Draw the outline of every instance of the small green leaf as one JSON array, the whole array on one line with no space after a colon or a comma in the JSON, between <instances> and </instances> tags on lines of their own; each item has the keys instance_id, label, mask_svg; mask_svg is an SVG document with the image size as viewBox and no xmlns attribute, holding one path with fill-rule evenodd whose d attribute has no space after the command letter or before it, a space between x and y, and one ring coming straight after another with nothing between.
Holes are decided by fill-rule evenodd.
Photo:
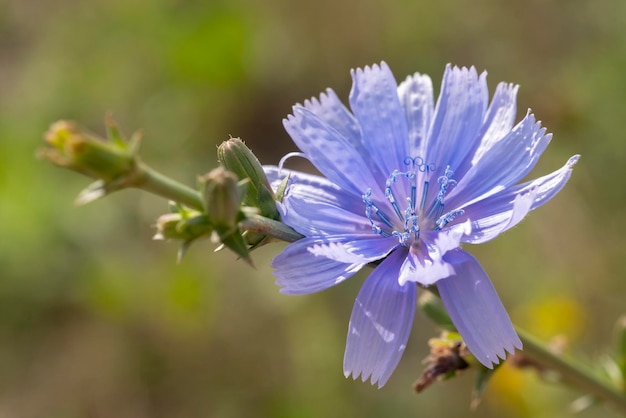
<instances>
[{"instance_id":1,"label":"small green leaf","mask_svg":"<svg viewBox=\"0 0 626 418\"><path fill-rule=\"evenodd\" d=\"M437 324L437 325L445 330L452 331L456 331L454 326L445 309L441 300L430 292L426 291L427 292L422 292L418 300L418 306L426 315L430 319Z\"/></svg>"},{"instance_id":2,"label":"small green leaf","mask_svg":"<svg viewBox=\"0 0 626 418\"><path fill-rule=\"evenodd\" d=\"M288 185L289 183L290 176L287 176L282 180L277 189L276 193L276 197L277 201L282 202Z\"/></svg>"},{"instance_id":3,"label":"small green leaf","mask_svg":"<svg viewBox=\"0 0 626 418\"><path fill-rule=\"evenodd\" d=\"M238 229L222 233L218 232L219 237L221 242L227 247L237 254L249 264L253 267L253 264L249 253L248 246L241 233Z\"/></svg>"}]
</instances>

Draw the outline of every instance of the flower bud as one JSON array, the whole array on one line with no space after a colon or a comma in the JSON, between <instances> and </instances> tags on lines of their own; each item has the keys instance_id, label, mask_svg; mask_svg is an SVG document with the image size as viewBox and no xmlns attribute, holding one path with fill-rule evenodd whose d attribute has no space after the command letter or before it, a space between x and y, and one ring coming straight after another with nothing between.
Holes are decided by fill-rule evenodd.
<instances>
[{"instance_id":1,"label":"flower bud","mask_svg":"<svg viewBox=\"0 0 626 418\"><path fill-rule=\"evenodd\" d=\"M220 166L207 174L198 178L199 185L203 199L204 209L209 222L219 237L220 242L251 264L247 243L243 237L238 225L239 221L245 216L241 210L241 199L245 192L246 182L238 182L236 175Z\"/></svg>"},{"instance_id":2,"label":"flower bud","mask_svg":"<svg viewBox=\"0 0 626 418\"><path fill-rule=\"evenodd\" d=\"M51 125L44 137L45 141L49 146L39 150L39 156L57 165L74 170L93 178L109 182L132 172L135 162L134 153L128 145L120 141L108 141L90 134L80 129L75 123L61 120Z\"/></svg>"},{"instance_id":3,"label":"flower bud","mask_svg":"<svg viewBox=\"0 0 626 418\"><path fill-rule=\"evenodd\" d=\"M156 224L157 232L153 238L156 240L180 240L189 242L201 237L209 235L212 230L206 215L199 213L189 216L179 213L169 213L159 217Z\"/></svg>"},{"instance_id":4,"label":"flower bud","mask_svg":"<svg viewBox=\"0 0 626 418\"><path fill-rule=\"evenodd\" d=\"M239 179L249 179L250 181L247 191L242 197L242 201L244 205L259 208L261 215L272 219L278 219L279 215L276 206L274 193L273 193L269 182L259 161L249 148L245 144L240 138L232 138L223 142L218 148L218 159L223 166L228 170L236 174Z\"/></svg>"},{"instance_id":5,"label":"flower bud","mask_svg":"<svg viewBox=\"0 0 626 418\"><path fill-rule=\"evenodd\" d=\"M207 174L199 177L198 180L203 199L204 208L210 222L218 230L228 230L236 227L241 201L241 195L237 177L231 172L222 167L218 167Z\"/></svg>"}]
</instances>

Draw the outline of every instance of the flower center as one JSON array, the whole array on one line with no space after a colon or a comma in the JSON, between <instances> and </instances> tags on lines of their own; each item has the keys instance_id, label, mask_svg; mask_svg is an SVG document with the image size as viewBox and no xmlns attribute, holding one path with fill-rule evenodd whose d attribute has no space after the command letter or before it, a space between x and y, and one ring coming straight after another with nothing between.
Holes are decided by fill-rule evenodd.
<instances>
[{"instance_id":1,"label":"flower center","mask_svg":"<svg viewBox=\"0 0 626 418\"><path fill-rule=\"evenodd\" d=\"M371 188L367 190L362 197L365 204L365 213L371 224L373 232L384 237L396 237L401 245L409 247L420 240L420 230L440 230L465 211L455 210L445 213L444 199L447 192L458 183L453 178L454 172L447 165L441 176L435 177L437 169L436 163L427 163L420 157L406 157L404 163L411 168L406 171L394 170L386 180L384 191L387 202L383 205L374 202ZM436 194L432 190L429 196L429 187L435 178L439 188ZM393 210L391 215L385 212L385 208ZM418 188L418 178L423 180Z\"/></svg>"}]
</instances>

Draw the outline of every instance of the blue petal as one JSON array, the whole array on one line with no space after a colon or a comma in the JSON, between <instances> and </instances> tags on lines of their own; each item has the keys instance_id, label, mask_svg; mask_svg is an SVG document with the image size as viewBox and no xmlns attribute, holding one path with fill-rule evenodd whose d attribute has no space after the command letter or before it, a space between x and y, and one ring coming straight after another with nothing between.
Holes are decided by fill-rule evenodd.
<instances>
[{"instance_id":1,"label":"blue petal","mask_svg":"<svg viewBox=\"0 0 626 418\"><path fill-rule=\"evenodd\" d=\"M304 153L307 158L314 164L316 168L332 182L354 195L359 196L369 188L375 189L377 184L368 167L356 149L335 129L329 126L311 111L302 107L294 106L293 115L289 115L283 122L285 128L295 143ZM381 190L375 190L379 195Z\"/></svg>"},{"instance_id":2,"label":"blue petal","mask_svg":"<svg viewBox=\"0 0 626 418\"><path fill-rule=\"evenodd\" d=\"M485 72L478 76L474 67L469 69L447 66L443 78L441 92L436 105L432 127L428 142L427 158L436 164L439 171L443 172L448 165L455 172L466 157L476 149L479 144L479 139L477 135L482 124L488 101L488 93Z\"/></svg>"},{"instance_id":3,"label":"blue petal","mask_svg":"<svg viewBox=\"0 0 626 418\"><path fill-rule=\"evenodd\" d=\"M399 281L402 285L408 282L416 282L426 286L430 285L441 279L448 277L454 273L453 266L443 260L439 251L439 248L431 243L425 243L420 245L417 251L410 251L402 265L399 277Z\"/></svg>"},{"instance_id":4,"label":"blue petal","mask_svg":"<svg viewBox=\"0 0 626 418\"><path fill-rule=\"evenodd\" d=\"M416 73L412 76L408 76L398 87L398 94L404 109L408 125L409 145L409 156L414 157L420 156L425 157L425 145L432 118L434 105L433 100L433 89L432 82L429 76Z\"/></svg>"},{"instance_id":5,"label":"blue petal","mask_svg":"<svg viewBox=\"0 0 626 418\"><path fill-rule=\"evenodd\" d=\"M398 94L404 109L408 126L409 148L409 152L408 156L414 159L418 158L425 159L427 151L427 140L432 120L434 106L433 99L433 88L431 79L426 75L414 74L413 76L409 76L398 86ZM417 170L417 175L416 184L422 184L429 179L428 173Z\"/></svg>"},{"instance_id":6,"label":"blue petal","mask_svg":"<svg viewBox=\"0 0 626 418\"><path fill-rule=\"evenodd\" d=\"M326 92L321 94L319 100L316 97L306 101L303 106L315 114L324 122L335 129L363 156L367 155L362 143L360 129L356 119L344 105L332 89L327 89Z\"/></svg>"},{"instance_id":7,"label":"blue petal","mask_svg":"<svg viewBox=\"0 0 626 418\"><path fill-rule=\"evenodd\" d=\"M376 268L366 280L357 297L350 320L344 362L344 373L347 378L350 374L355 379L361 377L362 381L370 379L372 384L378 383L378 387L382 387L387 381L398 364L406 346L412 325L416 307L417 286L410 282L403 286L399 285L397 278L406 251L395 251Z\"/></svg>"},{"instance_id":8,"label":"blue petal","mask_svg":"<svg viewBox=\"0 0 626 418\"><path fill-rule=\"evenodd\" d=\"M301 197L292 194L290 190L283 203L283 221L300 233L306 236L318 235L316 236L343 234L372 234L372 227L370 222L364 215L364 205L362 201L352 205L348 205L349 199L345 202L347 207L355 206L360 202L360 214L356 214L348 210L343 209L339 204L323 202L319 202L309 197Z\"/></svg>"},{"instance_id":9,"label":"blue petal","mask_svg":"<svg viewBox=\"0 0 626 418\"><path fill-rule=\"evenodd\" d=\"M478 135L481 139L480 144L472 158L472 164L476 164L491 147L506 136L510 132L513 127L517 111L516 104L516 98L519 87L520 86L508 83L499 83L497 87L492 100L485 116L485 119Z\"/></svg>"},{"instance_id":10,"label":"blue petal","mask_svg":"<svg viewBox=\"0 0 626 418\"><path fill-rule=\"evenodd\" d=\"M384 239L380 237L372 240L372 235L362 236L341 235L333 237L315 238L305 238L289 245L277 256L272 260L272 267L275 268L274 275L279 278L276 282L281 288L281 293L292 294L306 294L320 291L339 283L350 277L366 264L372 261L385 257L397 244L397 240Z\"/></svg>"},{"instance_id":11,"label":"blue petal","mask_svg":"<svg viewBox=\"0 0 626 418\"><path fill-rule=\"evenodd\" d=\"M378 176L386 179L394 170L401 169L404 160L408 154L408 132L405 114L398 97L397 84L387 64L382 61L381 66L375 65L352 71L353 84L349 99L351 108L360 125L364 145L380 169Z\"/></svg>"},{"instance_id":12,"label":"blue petal","mask_svg":"<svg viewBox=\"0 0 626 418\"><path fill-rule=\"evenodd\" d=\"M275 268L274 275L279 278L275 283L281 287L280 292L293 295L314 293L328 288L342 282L353 275L367 263L342 263L323 257L318 257L310 253L308 249L317 242L315 239L305 238L287 246L282 253L273 259L271 266Z\"/></svg>"},{"instance_id":13,"label":"blue petal","mask_svg":"<svg viewBox=\"0 0 626 418\"><path fill-rule=\"evenodd\" d=\"M346 192L322 177L284 169L280 170L273 166L265 166L264 169L270 182L275 189L284 178L289 176L290 181L288 189L282 205L283 221L305 236L317 235L350 234L364 234L372 231L371 222L365 217L365 206L362 199Z\"/></svg>"},{"instance_id":14,"label":"blue petal","mask_svg":"<svg viewBox=\"0 0 626 418\"><path fill-rule=\"evenodd\" d=\"M506 358L505 350L510 353L514 352L515 348L522 349L522 344L514 329L509 317L488 277L476 259L469 254L461 250L449 253L446 257L449 262L455 265L456 274L448 278L437 282L437 287L445 307L453 323L463 338L468 348L476 358L486 367L491 368L501 360Z\"/></svg>"},{"instance_id":15,"label":"blue petal","mask_svg":"<svg viewBox=\"0 0 626 418\"><path fill-rule=\"evenodd\" d=\"M289 195L301 198L311 199L317 202L340 206L349 211L360 214L364 214L365 208L361 196L356 197L352 194L344 190L324 177L278 167L274 166L262 166L268 179L274 190L276 190L280 183L287 177L289 177Z\"/></svg>"},{"instance_id":16,"label":"blue petal","mask_svg":"<svg viewBox=\"0 0 626 418\"><path fill-rule=\"evenodd\" d=\"M399 283L403 284L409 281L417 282L425 286L429 286L441 279L449 277L455 273L454 266L447 262L444 257L446 253L459 247L463 237L471 232L471 222L467 221L439 231L428 231L422 235L422 239L417 246L412 246L401 268L400 272Z\"/></svg>"},{"instance_id":17,"label":"blue petal","mask_svg":"<svg viewBox=\"0 0 626 418\"><path fill-rule=\"evenodd\" d=\"M477 201L464 207L464 215L457 217L458 221L463 221L468 219L472 220L472 232L461 240L465 243L479 244L490 240L519 223L529 211L533 210L547 202L561 190L569 179L573 167L580 157L577 155L570 158L562 168L550 174L529 182L502 191L486 199Z\"/></svg>"},{"instance_id":18,"label":"blue petal","mask_svg":"<svg viewBox=\"0 0 626 418\"><path fill-rule=\"evenodd\" d=\"M460 203L469 201L480 196L486 197L514 184L527 175L536 164L552 138L552 134L546 134L540 123L535 120L534 115L529 114L504 138L498 141L465 175L458 183L446 199L446 203L454 207Z\"/></svg>"},{"instance_id":19,"label":"blue petal","mask_svg":"<svg viewBox=\"0 0 626 418\"><path fill-rule=\"evenodd\" d=\"M325 237L321 239L317 239L315 245L309 247L307 251L316 256L322 256L341 263L359 263L376 261L384 258L394 249L399 245L397 238L393 237L385 238L372 234L366 235L341 235Z\"/></svg>"}]
</instances>

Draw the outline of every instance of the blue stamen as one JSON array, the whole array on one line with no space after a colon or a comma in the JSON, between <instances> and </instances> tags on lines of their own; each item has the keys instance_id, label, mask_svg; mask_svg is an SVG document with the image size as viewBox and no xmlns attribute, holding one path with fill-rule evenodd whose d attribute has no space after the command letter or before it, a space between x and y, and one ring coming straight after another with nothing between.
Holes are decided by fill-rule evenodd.
<instances>
[{"instance_id":1,"label":"blue stamen","mask_svg":"<svg viewBox=\"0 0 626 418\"><path fill-rule=\"evenodd\" d=\"M375 215L386 225L391 228L393 228L393 224L387 215L378 208L374 203L371 198L372 194L372 190L368 189L362 197L364 203L366 204L365 213L372 226L373 232L382 235L384 231L378 226L375 223L373 216Z\"/></svg>"},{"instance_id":2,"label":"blue stamen","mask_svg":"<svg viewBox=\"0 0 626 418\"><path fill-rule=\"evenodd\" d=\"M436 219L440 217L443 212L444 206L443 202L442 202L437 199L433 204L428 214L428 218L431 219Z\"/></svg>"},{"instance_id":3,"label":"blue stamen","mask_svg":"<svg viewBox=\"0 0 626 418\"><path fill-rule=\"evenodd\" d=\"M374 209L376 214L380 220L386 224L387 226L392 228L393 226L392 222L391 221L387 215L383 212L379 210L376 206L373 206Z\"/></svg>"},{"instance_id":4,"label":"blue stamen","mask_svg":"<svg viewBox=\"0 0 626 418\"><path fill-rule=\"evenodd\" d=\"M425 180L422 194L422 198L420 203L420 207L419 209L421 213L424 209L428 195L429 183L430 182L426 181Z\"/></svg>"},{"instance_id":5,"label":"blue stamen","mask_svg":"<svg viewBox=\"0 0 626 418\"><path fill-rule=\"evenodd\" d=\"M452 177L454 173L448 165L445 170L444 175L438 178L438 182L440 186L440 190L437 196L437 200L443 203L443 199L447 190L448 186L453 186L457 183Z\"/></svg>"},{"instance_id":6,"label":"blue stamen","mask_svg":"<svg viewBox=\"0 0 626 418\"><path fill-rule=\"evenodd\" d=\"M397 218L393 220L375 204L372 198L372 190L368 189L362 197L365 204L365 213L372 227L373 232L384 237L395 237L401 245L408 247L418 241L420 237L420 213L424 214L424 209L428 200L429 181L424 181L419 210L416 211L417 196L416 171L401 172L396 169L386 180L384 193ZM440 230L464 212L463 210L454 210L444 214L444 200L448 191L458 183L453 179L454 172L446 165L443 175L437 178L439 189L425 217L432 222L434 230ZM408 183L409 195L406 199L406 207L402 211L396 196L398 181L403 176Z\"/></svg>"},{"instance_id":7,"label":"blue stamen","mask_svg":"<svg viewBox=\"0 0 626 418\"><path fill-rule=\"evenodd\" d=\"M406 176L409 178L411 187L410 196L409 206L413 211L415 210L416 198L416 192L417 188L416 185L416 176L414 172L407 172Z\"/></svg>"},{"instance_id":8,"label":"blue stamen","mask_svg":"<svg viewBox=\"0 0 626 418\"><path fill-rule=\"evenodd\" d=\"M444 198L447 191L449 187L453 187L458 183L451 177L455 174L448 165L444 171L444 175L439 177L437 180L440 188L438 193L428 213L427 217L430 219L439 219L443 213L444 207Z\"/></svg>"},{"instance_id":9,"label":"blue stamen","mask_svg":"<svg viewBox=\"0 0 626 418\"><path fill-rule=\"evenodd\" d=\"M456 216L462 215L464 214L464 210L462 209L458 209L460 210L455 210L448 213L438 218L436 222L436 229L439 230L446 226L447 224L456 218Z\"/></svg>"},{"instance_id":10,"label":"blue stamen","mask_svg":"<svg viewBox=\"0 0 626 418\"><path fill-rule=\"evenodd\" d=\"M385 196L391 204L397 216L403 221L403 217L399 207L392 187L391 186L397 182L397 176L402 173L399 173L396 169L389 177L386 182Z\"/></svg>"},{"instance_id":11,"label":"blue stamen","mask_svg":"<svg viewBox=\"0 0 626 418\"><path fill-rule=\"evenodd\" d=\"M413 241L419 239L420 233L419 222L418 224L419 217L415 209L417 197L416 174L414 171L401 172L396 170L387 178L385 189L385 196L389 202L402 226L403 227L395 229L394 225L398 225L397 221L393 222L391 218L374 203L372 197L372 190L368 189L362 197L365 204L365 213L372 227L373 232L384 237L393 237L397 238L400 244L407 247L411 245ZM410 190L410 196L406 198L407 202L407 206L403 211L400 206L396 196L398 179L402 177L408 180Z\"/></svg>"}]
</instances>

